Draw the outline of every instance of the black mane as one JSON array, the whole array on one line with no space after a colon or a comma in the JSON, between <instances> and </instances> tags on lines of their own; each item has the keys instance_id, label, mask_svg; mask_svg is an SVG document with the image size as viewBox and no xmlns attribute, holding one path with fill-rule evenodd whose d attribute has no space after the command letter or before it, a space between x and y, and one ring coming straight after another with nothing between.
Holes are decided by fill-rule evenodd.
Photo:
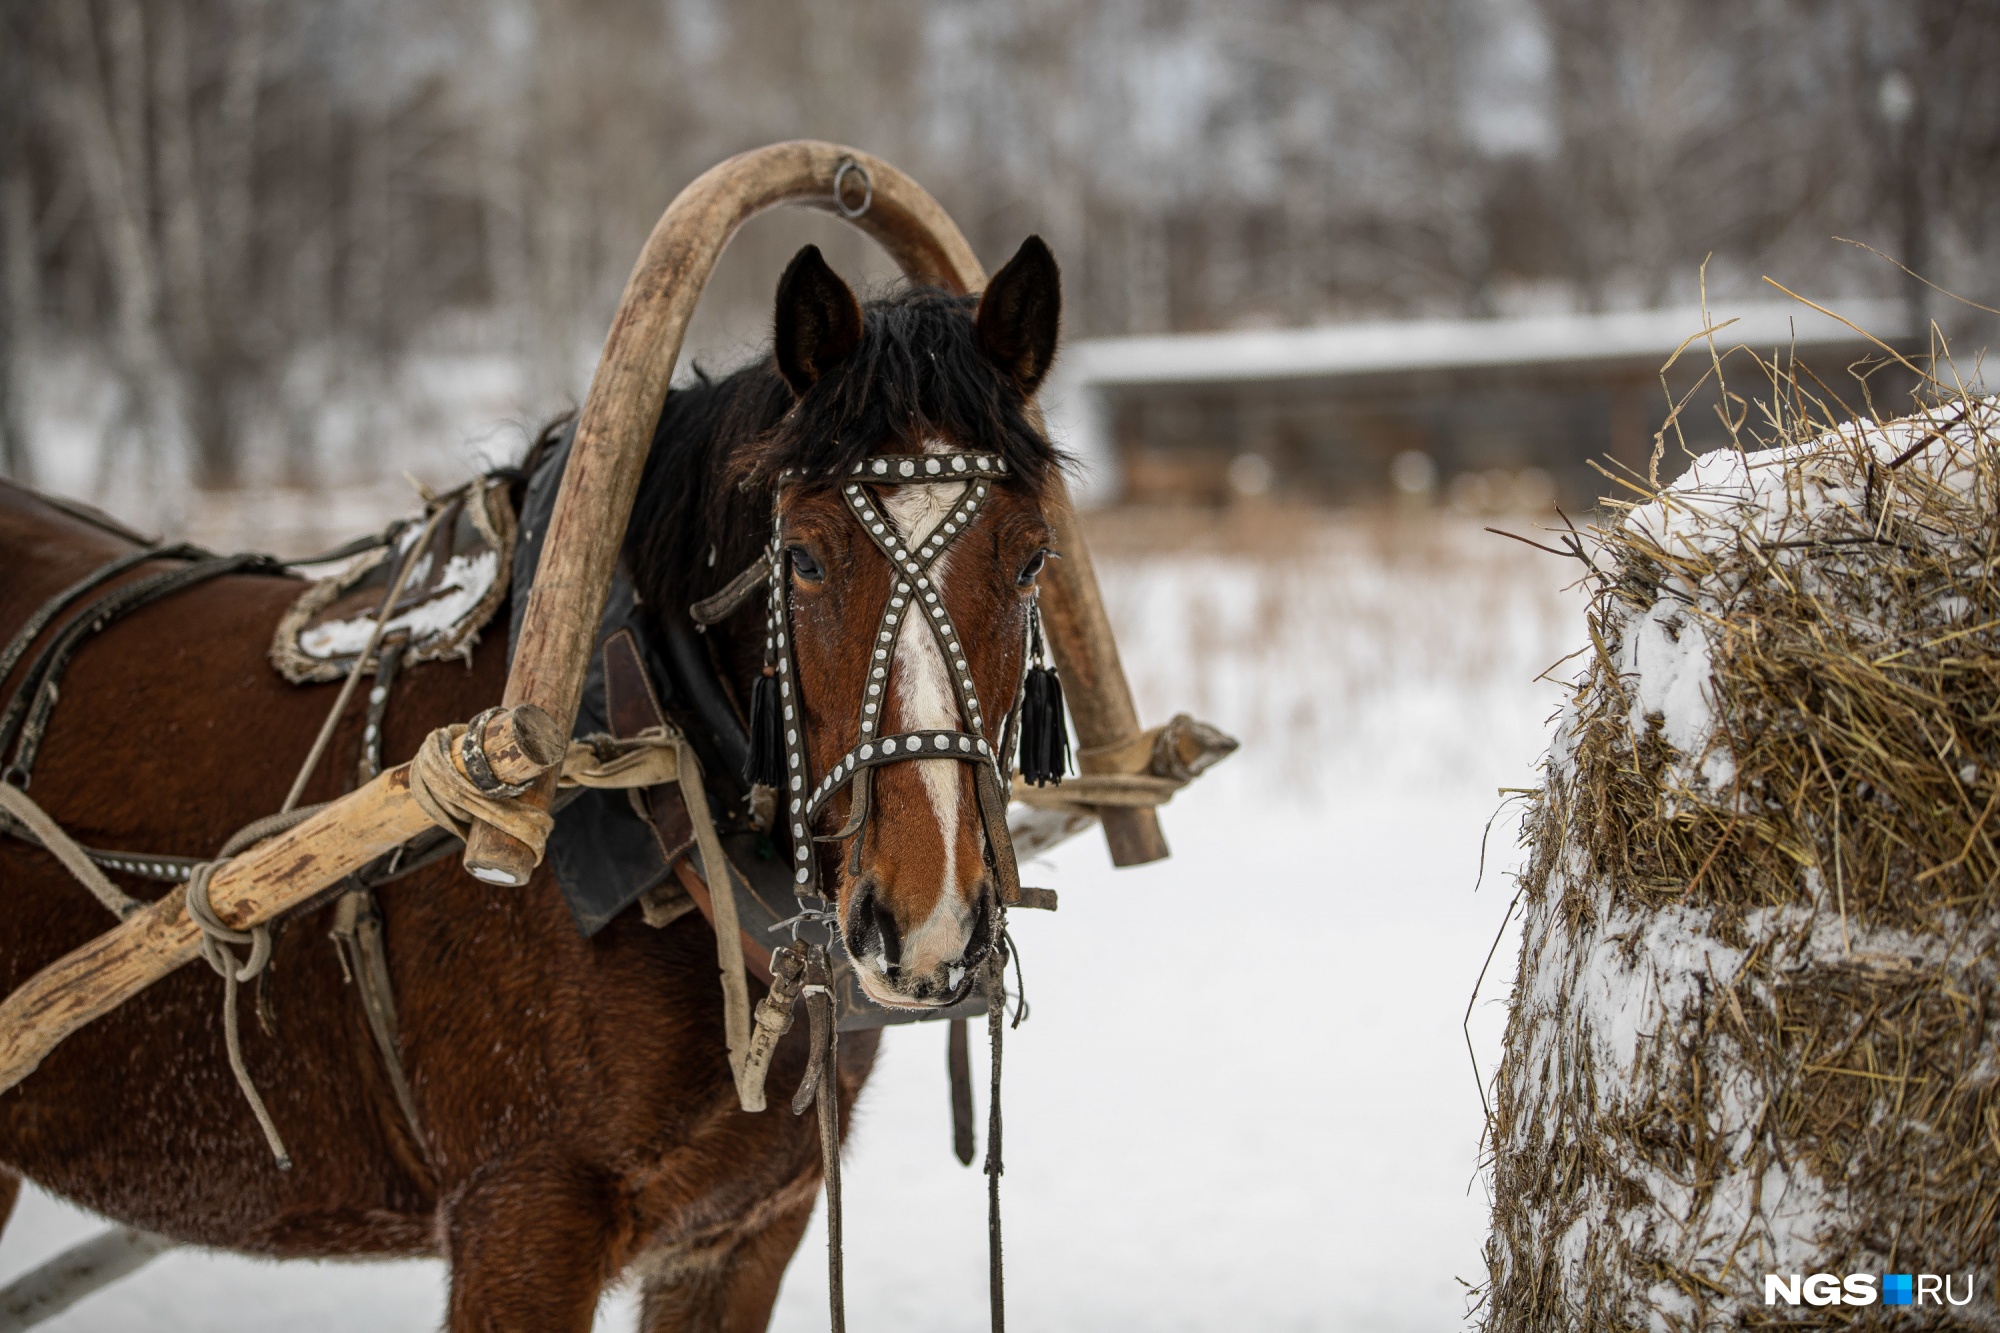
<instances>
[{"instance_id":1,"label":"black mane","mask_svg":"<svg viewBox=\"0 0 2000 1333\"><path fill-rule=\"evenodd\" d=\"M1039 493L1066 461L1036 426L1028 398L980 347L972 318L978 299L917 288L865 304L861 346L844 364L796 401L769 354L725 377L670 393L663 407L628 528L624 554L638 591L656 614L683 615L690 604L718 590L755 559L768 539L773 481L782 470L830 481L873 452L918 450L927 438L1004 456L1014 474Z\"/></svg>"}]
</instances>

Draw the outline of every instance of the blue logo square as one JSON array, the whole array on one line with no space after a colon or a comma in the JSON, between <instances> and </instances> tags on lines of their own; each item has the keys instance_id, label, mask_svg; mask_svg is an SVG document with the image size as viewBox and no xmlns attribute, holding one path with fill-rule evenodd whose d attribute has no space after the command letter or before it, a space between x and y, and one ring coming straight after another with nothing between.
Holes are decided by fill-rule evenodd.
<instances>
[{"instance_id":1,"label":"blue logo square","mask_svg":"<svg viewBox=\"0 0 2000 1333\"><path fill-rule=\"evenodd\" d=\"M1909 1305L1913 1303L1913 1274L1887 1274L1882 1278L1882 1304L1887 1305Z\"/></svg>"}]
</instances>

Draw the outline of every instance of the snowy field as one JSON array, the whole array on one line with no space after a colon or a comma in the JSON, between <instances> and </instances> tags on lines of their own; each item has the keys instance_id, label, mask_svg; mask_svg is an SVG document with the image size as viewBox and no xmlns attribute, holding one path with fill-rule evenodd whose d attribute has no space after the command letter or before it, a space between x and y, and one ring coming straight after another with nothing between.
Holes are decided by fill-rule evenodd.
<instances>
[{"instance_id":1,"label":"snowy field","mask_svg":"<svg viewBox=\"0 0 2000 1333\"><path fill-rule=\"evenodd\" d=\"M1017 1327L1041 1330L1450 1330L1464 1323L1468 1283L1479 1282L1487 1199L1479 1171L1482 1109L1460 1022L1507 906L1517 857L1508 813L1493 824L1484 887L1475 893L1483 831L1505 788L1528 785L1559 691L1532 678L1580 641L1580 606L1561 562L1454 520L1382 517L1326 521L1280 513L1227 522L1100 521L1099 566L1144 718L1187 710L1242 737L1244 749L1162 812L1174 859L1156 867L1114 871L1095 832L1027 869L1026 879L1061 891L1061 912L1015 917L1033 1017L1007 1040L1005 1208L1010 1314ZM943 1026L891 1032L860 1106L846 1164L849 1316L857 1329L977 1330L985 1328L984 1178L950 1156ZM279 1265L187 1251L171 1254L45 1327L64 1331L150 1329L424 1330L442 1317L441 1265ZM97 1221L30 1190L0 1242L1 1281L94 1231ZM774 1326L800 1331L825 1328L823 1233L815 1225L787 1276ZM1472 1016L1471 1037L1486 1075L1496 1062L1516 944L1509 932ZM631 1328L634 1298L614 1292L600 1310L599 1328Z\"/></svg>"}]
</instances>

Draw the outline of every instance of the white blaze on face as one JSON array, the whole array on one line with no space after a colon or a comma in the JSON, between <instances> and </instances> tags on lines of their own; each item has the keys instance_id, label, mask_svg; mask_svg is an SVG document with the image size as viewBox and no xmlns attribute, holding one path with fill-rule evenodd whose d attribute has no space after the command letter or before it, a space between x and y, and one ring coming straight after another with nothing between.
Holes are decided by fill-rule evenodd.
<instances>
[{"instance_id":1,"label":"white blaze on face","mask_svg":"<svg viewBox=\"0 0 2000 1333\"><path fill-rule=\"evenodd\" d=\"M921 976L961 956L970 932L971 913L955 892L960 766L956 760L917 760L917 768L938 823L942 852L940 899L929 917L902 941L902 967ZM904 729L953 730L960 724L954 684L938 640L928 624L927 604L919 591L911 604L920 614L906 615L897 634L892 679ZM910 548L919 545L944 519L962 496L966 483L899 486L880 502ZM954 553L949 548L927 571L932 590L941 594Z\"/></svg>"}]
</instances>

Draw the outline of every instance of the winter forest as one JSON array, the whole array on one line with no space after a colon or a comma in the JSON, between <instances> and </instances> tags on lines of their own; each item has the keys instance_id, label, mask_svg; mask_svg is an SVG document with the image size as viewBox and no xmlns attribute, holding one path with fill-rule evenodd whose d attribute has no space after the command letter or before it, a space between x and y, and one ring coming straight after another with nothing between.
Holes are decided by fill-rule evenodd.
<instances>
[{"instance_id":1,"label":"winter forest","mask_svg":"<svg viewBox=\"0 0 2000 1333\"><path fill-rule=\"evenodd\" d=\"M1990 303L2000 228L2000 12L1961 0L1657 4L1647 0L1080 0L606 4L599 1L147 0L6 8L0 64L0 468L174 513L177 495L259 485L320 486L387 470L446 424L423 415L425 357L475 361L525 428L576 402L637 245L675 189L730 152L801 133L856 143L901 164L936 193L991 263L1039 230L1066 265L1069 336L1308 324L1351 317L1625 308L1696 300L1705 258L1710 293L1738 291L1777 269L1834 294L1895 295L1908 281L1883 259L1833 237L1868 243L1960 295ZM805 235L853 274L881 280L884 262L832 225L788 219L751 229L712 288L692 346L725 364L762 334L771 275ZM1934 300L1926 314L1961 329L1972 309Z\"/></svg>"}]
</instances>

